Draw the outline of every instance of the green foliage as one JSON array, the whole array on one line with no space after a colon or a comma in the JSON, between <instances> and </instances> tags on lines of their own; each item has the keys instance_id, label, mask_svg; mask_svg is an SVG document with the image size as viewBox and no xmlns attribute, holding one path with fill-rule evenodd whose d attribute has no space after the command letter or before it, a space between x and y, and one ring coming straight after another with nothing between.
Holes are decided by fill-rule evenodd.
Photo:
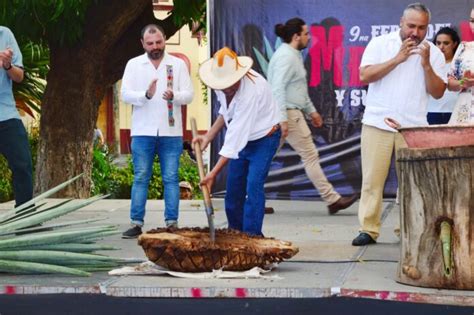
<instances>
[{"instance_id":1,"label":"green foliage","mask_svg":"<svg viewBox=\"0 0 474 315\"><path fill-rule=\"evenodd\" d=\"M13 199L13 193L11 181L12 179L12 174L9 168L8 169L8 164L6 160L3 156L0 155L0 202L5 202Z\"/></svg>"},{"instance_id":2,"label":"green foliage","mask_svg":"<svg viewBox=\"0 0 474 315\"><path fill-rule=\"evenodd\" d=\"M173 22L178 26L188 25L190 30L194 32L198 32L206 27L206 0L173 0L173 10L170 12L173 16Z\"/></svg>"},{"instance_id":3,"label":"green foliage","mask_svg":"<svg viewBox=\"0 0 474 315\"><path fill-rule=\"evenodd\" d=\"M0 24L7 26L15 30L16 35L21 36L35 42L39 42L46 39L49 43L63 45L71 45L75 43L82 37L85 20L86 10L90 4L98 0L52 0L48 1L28 0L11 0L0 2Z\"/></svg>"},{"instance_id":4,"label":"green foliage","mask_svg":"<svg viewBox=\"0 0 474 315\"><path fill-rule=\"evenodd\" d=\"M15 34L21 34L24 38L38 43L42 40L46 41L51 44L62 46L71 46L76 43L82 38L87 10L101 0L51 0L47 1L43 0L5 0L0 2L0 25L4 25L15 30ZM172 11L173 21L178 28L187 24L192 30L193 22L199 27L193 29L197 31L205 27L206 23L206 0L175 0L173 4L174 6Z\"/></svg>"},{"instance_id":5,"label":"green foliage","mask_svg":"<svg viewBox=\"0 0 474 315\"><path fill-rule=\"evenodd\" d=\"M112 174L116 171L116 167L112 164L113 160L112 156L105 150L95 147L93 151L92 183L91 188L92 195L106 194L115 190L114 186L115 182L109 179Z\"/></svg>"},{"instance_id":6,"label":"green foliage","mask_svg":"<svg viewBox=\"0 0 474 315\"><path fill-rule=\"evenodd\" d=\"M107 152L96 147L93 154L92 185L92 195L109 194L112 199L130 199L131 195L131 189L133 182L133 166L130 157L126 167L120 168L113 164L113 157ZM199 176L196 164L185 151L180 159L179 180L189 182L193 187L193 196L196 200L202 198L199 186ZM148 195L148 199L163 199L163 188L164 190L161 174L161 169L158 158L155 158L153 165L153 171L149 186Z\"/></svg>"},{"instance_id":7,"label":"green foliage","mask_svg":"<svg viewBox=\"0 0 474 315\"><path fill-rule=\"evenodd\" d=\"M185 181L189 182L192 186L193 190L193 199L201 199L203 198L199 183L200 182L199 173L196 162L192 160L189 156L187 152L184 152L180 159L180 163L179 174L180 181Z\"/></svg>"},{"instance_id":8,"label":"green foliage","mask_svg":"<svg viewBox=\"0 0 474 315\"><path fill-rule=\"evenodd\" d=\"M24 80L19 84L15 83L13 87L14 96L17 103L23 103L32 110L37 113L40 113L41 100L46 87L46 77L49 70L49 50L47 46L42 43L34 43L30 41L25 42L19 42L20 50L23 56L23 61L25 72Z\"/></svg>"}]
</instances>

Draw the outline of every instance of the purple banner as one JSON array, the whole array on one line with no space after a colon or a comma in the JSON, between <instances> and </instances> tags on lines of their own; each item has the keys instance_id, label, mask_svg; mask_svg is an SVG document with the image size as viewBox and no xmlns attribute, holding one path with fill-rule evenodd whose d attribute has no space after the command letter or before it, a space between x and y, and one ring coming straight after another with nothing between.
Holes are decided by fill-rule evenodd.
<instances>
[{"instance_id":1,"label":"purple banner","mask_svg":"<svg viewBox=\"0 0 474 315\"><path fill-rule=\"evenodd\" d=\"M310 43L303 53L308 76L308 87L310 96L318 112L324 117L324 127L314 128L310 125L326 176L340 194L344 195L360 192L361 180L360 153L360 132L366 88L359 80L359 68L361 57L368 42L375 36L398 30L400 18L405 7L414 1L362 0L351 2L343 0L324 1L304 0L285 1L281 0L210 0L210 34L211 54L224 46L229 46L240 55L251 56L254 60L254 69L265 75L269 59L280 43L274 32L274 26L296 16L305 20L310 29L311 37ZM299 157L286 143L275 157L266 184L267 197L273 199L319 199L319 193L308 180ZM431 40L436 32L444 26L452 26L458 30L463 40L474 40L469 27L468 20L473 0L434 0L424 2L432 12L432 17L428 32L427 39ZM385 188L385 196L395 196L397 185L395 172L392 166ZM218 152L223 143L224 133L214 141L211 153L211 165L215 164L218 158ZM216 181L214 195L222 195L225 191L225 172ZM213 121L217 116L219 105L212 94L212 109Z\"/></svg>"}]
</instances>

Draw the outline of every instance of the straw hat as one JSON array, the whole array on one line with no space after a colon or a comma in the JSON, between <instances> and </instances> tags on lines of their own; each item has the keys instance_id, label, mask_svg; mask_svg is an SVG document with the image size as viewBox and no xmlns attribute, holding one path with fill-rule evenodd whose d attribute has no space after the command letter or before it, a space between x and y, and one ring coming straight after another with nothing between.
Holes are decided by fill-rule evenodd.
<instances>
[{"instance_id":1,"label":"straw hat","mask_svg":"<svg viewBox=\"0 0 474 315\"><path fill-rule=\"evenodd\" d=\"M253 61L250 57L244 56L238 56L234 51L227 47L224 47L215 53L213 57L203 62L199 69L199 75L202 81L208 86L213 89L221 90L230 87L242 78L252 67Z\"/></svg>"}]
</instances>

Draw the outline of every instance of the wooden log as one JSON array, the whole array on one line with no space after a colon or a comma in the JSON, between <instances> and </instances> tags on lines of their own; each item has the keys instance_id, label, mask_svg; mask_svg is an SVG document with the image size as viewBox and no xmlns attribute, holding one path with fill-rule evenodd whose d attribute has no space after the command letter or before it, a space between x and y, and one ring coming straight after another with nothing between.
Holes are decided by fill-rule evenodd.
<instances>
[{"instance_id":1,"label":"wooden log","mask_svg":"<svg viewBox=\"0 0 474 315\"><path fill-rule=\"evenodd\" d=\"M474 290L474 237L474 146L428 149L411 149L405 148L398 150L397 159L400 194L401 218L401 255L398 267L398 282L416 286L439 288ZM443 241L439 235L443 235Z\"/></svg>"}]
</instances>

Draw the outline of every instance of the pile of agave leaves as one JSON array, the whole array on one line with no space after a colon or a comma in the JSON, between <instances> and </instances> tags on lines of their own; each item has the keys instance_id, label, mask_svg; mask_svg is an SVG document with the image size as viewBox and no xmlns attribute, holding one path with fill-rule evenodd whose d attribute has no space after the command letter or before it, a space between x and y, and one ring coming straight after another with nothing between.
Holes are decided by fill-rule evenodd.
<instances>
[{"instance_id":1,"label":"pile of agave leaves","mask_svg":"<svg viewBox=\"0 0 474 315\"><path fill-rule=\"evenodd\" d=\"M97 196L82 200L67 200L51 206L43 200L52 195L81 176L80 175L36 197L30 201L14 209L0 212L0 272L19 274L59 273L80 276L89 276L91 271L99 271L110 270L131 261L96 254L95 251L113 250L118 248L97 244L96 242L104 237L120 233L115 225L87 226L89 224L106 218L63 222L54 224L47 224L46 222L82 208L108 196Z\"/></svg>"}]
</instances>

